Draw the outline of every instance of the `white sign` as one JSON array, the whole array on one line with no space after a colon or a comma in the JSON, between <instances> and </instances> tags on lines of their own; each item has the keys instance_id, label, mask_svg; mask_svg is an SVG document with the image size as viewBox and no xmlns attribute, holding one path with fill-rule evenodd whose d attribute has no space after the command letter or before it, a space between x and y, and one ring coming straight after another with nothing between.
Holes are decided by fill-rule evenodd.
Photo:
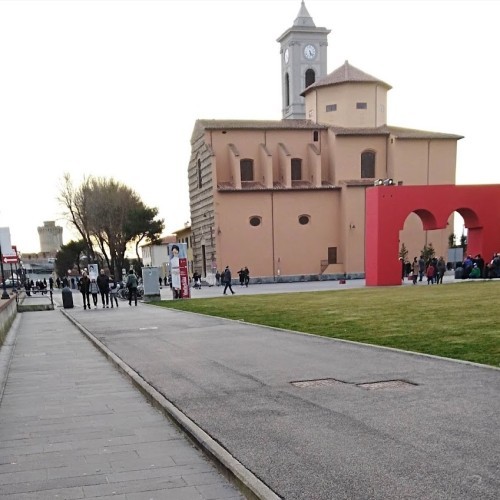
<instances>
[{"instance_id":1,"label":"white sign","mask_svg":"<svg viewBox=\"0 0 500 500\"><path fill-rule=\"evenodd\" d=\"M14 249L13 249L11 244L10 229L9 227L0 227L0 243L2 254L3 256L12 255L16 255Z\"/></svg>"},{"instance_id":2,"label":"white sign","mask_svg":"<svg viewBox=\"0 0 500 500\"><path fill-rule=\"evenodd\" d=\"M91 280L94 279L96 280L98 276L99 268L98 269L98 264L89 264L88 267L89 277Z\"/></svg>"}]
</instances>

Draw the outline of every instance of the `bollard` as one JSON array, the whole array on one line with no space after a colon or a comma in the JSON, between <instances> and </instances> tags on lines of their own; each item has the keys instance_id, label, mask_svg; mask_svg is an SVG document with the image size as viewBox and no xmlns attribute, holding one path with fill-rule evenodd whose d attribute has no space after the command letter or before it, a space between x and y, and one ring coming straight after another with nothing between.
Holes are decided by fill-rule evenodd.
<instances>
[{"instance_id":1,"label":"bollard","mask_svg":"<svg viewBox=\"0 0 500 500\"><path fill-rule=\"evenodd\" d=\"M70 288L68 287L64 287L62 291L62 294L63 306L65 309L74 307L73 302L72 292Z\"/></svg>"}]
</instances>

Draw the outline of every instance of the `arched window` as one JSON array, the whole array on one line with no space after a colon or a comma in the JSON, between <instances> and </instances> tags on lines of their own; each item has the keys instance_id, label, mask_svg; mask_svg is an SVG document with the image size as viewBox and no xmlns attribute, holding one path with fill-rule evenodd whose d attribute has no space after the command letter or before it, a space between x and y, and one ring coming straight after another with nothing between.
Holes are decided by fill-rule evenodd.
<instances>
[{"instance_id":1,"label":"arched window","mask_svg":"<svg viewBox=\"0 0 500 500\"><path fill-rule=\"evenodd\" d=\"M302 160L299 158L292 158L291 161L291 180L293 181L297 181L302 180L302 169L301 171Z\"/></svg>"},{"instance_id":2,"label":"arched window","mask_svg":"<svg viewBox=\"0 0 500 500\"><path fill-rule=\"evenodd\" d=\"M374 152L370 151L366 151L361 154L361 178L375 178L375 158L376 156Z\"/></svg>"},{"instance_id":3,"label":"arched window","mask_svg":"<svg viewBox=\"0 0 500 500\"><path fill-rule=\"evenodd\" d=\"M197 161L197 166L198 184L198 188L201 188L202 186L202 180L201 165L201 161L199 158Z\"/></svg>"},{"instance_id":4,"label":"arched window","mask_svg":"<svg viewBox=\"0 0 500 500\"><path fill-rule=\"evenodd\" d=\"M308 69L305 74L305 88L309 87L311 85L315 82L315 74L314 70L310 69Z\"/></svg>"},{"instance_id":5,"label":"arched window","mask_svg":"<svg viewBox=\"0 0 500 500\"><path fill-rule=\"evenodd\" d=\"M290 104L290 86L289 75L290 74L286 73L285 78L285 90L286 106L289 106Z\"/></svg>"},{"instance_id":6,"label":"arched window","mask_svg":"<svg viewBox=\"0 0 500 500\"><path fill-rule=\"evenodd\" d=\"M240 169L241 181L253 181L254 179L253 168L253 160L251 159L243 159L241 160L240 161Z\"/></svg>"}]
</instances>

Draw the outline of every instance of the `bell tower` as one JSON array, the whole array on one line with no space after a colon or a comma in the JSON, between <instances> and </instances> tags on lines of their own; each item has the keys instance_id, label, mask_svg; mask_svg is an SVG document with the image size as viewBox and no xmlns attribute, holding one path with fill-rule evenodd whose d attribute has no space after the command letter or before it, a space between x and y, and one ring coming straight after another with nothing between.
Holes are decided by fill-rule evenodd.
<instances>
[{"instance_id":1,"label":"bell tower","mask_svg":"<svg viewBox=\"0 0 500 500\"><path fill-rule=\"evenodd\" d=\"M327 38L330 31L323 27L316 27L312 18L308 12L303 0L302 0L300 10L292 26L283 33L277 40L280 44L282 85L282 115L284 119L306 119L304 97L300 96L304 89L327 74Z\"/></svg>"}]
</instances>

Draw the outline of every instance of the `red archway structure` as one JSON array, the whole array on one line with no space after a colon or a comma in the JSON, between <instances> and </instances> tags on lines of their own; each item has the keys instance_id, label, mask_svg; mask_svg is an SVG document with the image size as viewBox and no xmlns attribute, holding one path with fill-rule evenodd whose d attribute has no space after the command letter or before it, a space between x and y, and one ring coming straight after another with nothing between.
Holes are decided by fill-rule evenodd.
<instances>
[{"instance_id":1,"label":"red archway structure","mask_svg":"<svg viewBox=\"0 0 500 500\"><path fill-rule=\"evenodd\" d=\"M366 189L365 277L367 286L401 285L401 267L398 259L399 249L399 232L403 227L407 216L414 211L422 221L424 230L442 229L446 227L449 216L456 211L463 217L465 226L468 230L468 253L474 255L481 253L486 259L496 252L500 252L500 185L437 185L433 186L379 186Z\"/></svg>"}]
</instances>

